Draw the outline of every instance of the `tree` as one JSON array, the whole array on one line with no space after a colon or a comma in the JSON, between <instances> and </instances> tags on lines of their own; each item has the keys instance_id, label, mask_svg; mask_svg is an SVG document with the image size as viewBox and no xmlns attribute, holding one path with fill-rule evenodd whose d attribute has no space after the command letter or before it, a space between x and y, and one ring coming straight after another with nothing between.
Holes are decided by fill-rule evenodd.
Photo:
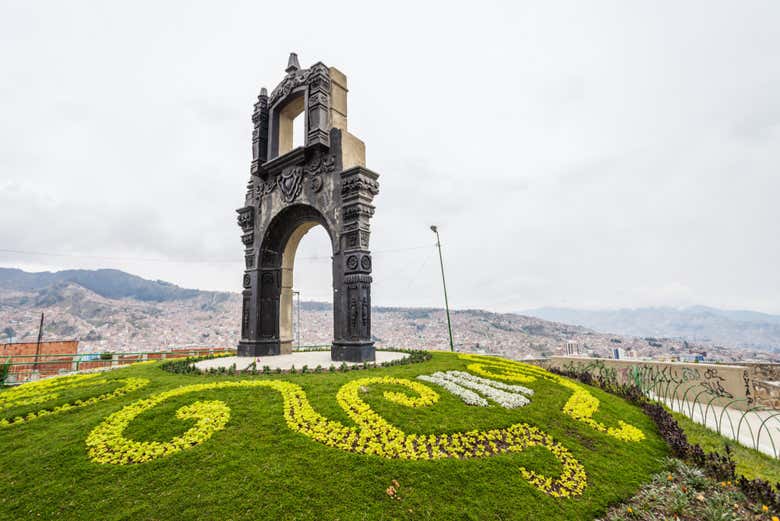
<instances>
[{"instance_id":1,"label":"tree","mask_svg":"<svg viewBox=\"0 0 780 521\"><path fill-rule=\"evenodd\" d=\"M12 327L8 326L3 330L3 334L7 336L9 344L11 342L16 335L15 331Z\"/></svg>"}]
</instances>

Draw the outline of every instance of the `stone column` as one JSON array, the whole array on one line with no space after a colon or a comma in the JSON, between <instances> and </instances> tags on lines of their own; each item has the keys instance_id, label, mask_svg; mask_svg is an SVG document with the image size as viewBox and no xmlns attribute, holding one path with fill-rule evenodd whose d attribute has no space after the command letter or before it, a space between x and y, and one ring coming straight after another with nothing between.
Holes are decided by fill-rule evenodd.
<instances>
[{"instance_id":1,"label":"stone column","mask_svg":"<svg viewBox=\"0 0 780 521\"><path fill-rule=\"evenodd\" d=\"M369 246L370 229L369 221L375 210L371 202L378 191L377 174L361 167L355 167L341 173L343 210L343 229L340 240L340 252L334 258L334 339L331 351L332 360L337 360L358 362L375 360L375 350L371 334L371 281L372 262Z\"/></svg>"},{"instance_id":2,"label":"stone column","mask_svg":"<svg viewBox=\"0 0 780 521\"><path fill-rule=\"evenodd\" d=\"M311 67L308 82L308 94L306 105L308 127L306 133L306 146L317 144L327 147L330 145L330 123L329 119L330 103L330 91L331 87L328 68L323 63L319 62Z\"/></svg>"}]
</instances>

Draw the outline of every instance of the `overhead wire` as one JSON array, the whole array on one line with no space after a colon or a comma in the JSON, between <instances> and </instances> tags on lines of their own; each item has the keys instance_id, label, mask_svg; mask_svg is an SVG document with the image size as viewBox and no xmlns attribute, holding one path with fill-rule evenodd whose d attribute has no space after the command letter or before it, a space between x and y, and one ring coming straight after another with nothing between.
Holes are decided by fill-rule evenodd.
<instances>
[{"instance_id":1,"label":"overhead wire","mask_svg":"<svg viewBox=\"0 0 780 521\"><path fill-rule=\"evenodd\" d=\"M173 263L214 264L223 263L234 263L241 262L241 256L234 259L224 259L164 258L130 257L119 257L60 252L51 252L10 249L0 248L0 253L4 253L24 255L32 255L102 260L121 262L150 262ZM373 256L397 252L423 249L431 247L428 245L418 246L377 250L371 252ZM310 260L331 259L330 255L325 256L318 256L300 257L295 260Z\"/></svg>"}]
</instances>

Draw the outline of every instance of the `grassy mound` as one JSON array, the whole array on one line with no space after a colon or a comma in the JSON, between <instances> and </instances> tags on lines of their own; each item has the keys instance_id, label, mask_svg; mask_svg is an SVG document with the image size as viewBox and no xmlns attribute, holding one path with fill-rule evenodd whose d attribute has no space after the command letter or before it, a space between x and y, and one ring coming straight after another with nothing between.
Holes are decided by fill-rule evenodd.
<instances>
[{"instance_id":1,"label":"grassy mound","mask_svg":"<svg viewBox=\"0 0 780 521\"><path fill-rule=\"evenodd\" d=\"M464 358L450 353L435 353L430 361L402 366L322 374L235 376L194 376L164 372L158 363L147 363L83 379L54 379L40 390L0 390L0 518L121 519L594 519L610 504L628 497L661 468L668 449L643 411L596 388L555 378L536 368L489 358ZM506 384L524 385L535 392L527 405L509 410L491 401L488 407L468 405L443 387L415 378L439 371L463 371ZM569 497L556 497L540 477L554 480L575 463L587 479ZM641 430L642 440L627 439L633 428ZM365 430L379 428L377 438L365 438ZM183 393L168 391L197 384ZM145 462L121 464L122 458Z\"/></svg>"}]
</instances>

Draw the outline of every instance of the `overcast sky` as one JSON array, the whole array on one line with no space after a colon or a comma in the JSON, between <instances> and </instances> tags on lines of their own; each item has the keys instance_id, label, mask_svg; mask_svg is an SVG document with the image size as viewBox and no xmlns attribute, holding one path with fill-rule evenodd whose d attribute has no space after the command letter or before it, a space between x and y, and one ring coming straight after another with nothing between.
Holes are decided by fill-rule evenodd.
<instances>
[{"instance_id":1,"label":"overcast sky","mask_svg":"<svg viewBox=\"0 0 780 521\"><path fill-rule=\"evenodd\" d=\"M233 211L242 205L251 156L251 110L260 86L272 88L282 79L289 51L296 51L304 68L319 60L343 70L349 78L349 127L367 146L367 166L381 175L371 239L374 256L374 303L381 305L442 306L441 282L430 224L440 225L452 307L512 311L548 305L590 308L699 304L780 312L780 2L712 2L364 2L49 2L1 0L0 19L0 249L49 254L0 252L0 265L35 270L111 267L200 289L240 290L243 247ZM317 227L301 243L295 283L307 300L330 298L329 247L324 229Z\"/></svg>"}]
</instances>

